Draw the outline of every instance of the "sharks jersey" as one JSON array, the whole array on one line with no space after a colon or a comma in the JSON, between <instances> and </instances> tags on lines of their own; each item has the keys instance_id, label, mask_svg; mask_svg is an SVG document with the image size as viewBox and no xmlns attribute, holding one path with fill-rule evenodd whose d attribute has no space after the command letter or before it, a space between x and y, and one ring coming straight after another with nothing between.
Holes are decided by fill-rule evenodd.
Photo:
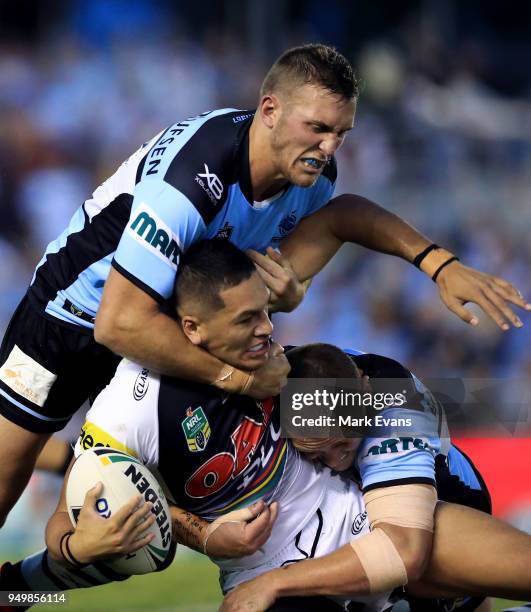
<instances>
[{"instance_id":1,"label":"sharks jersey","mask_svg":"<svg viewBox=\"0 0 531 612\"><path fill-rule=\"evenodd\" d=\"M355 468L365 492L378 487L405 484L436 484L435 458L439 455L447 456L451 449L449 436L443 407L417 377L395 360L374 354L363 354L358 351L347 349L346 351L354 362L369 378L374 391L378 387L378 379L385 379L387 392L389 389L389 383L396 384L396 392L405 395L406 403L399 407L390 407L381 411L381 424L372 428L367 436L363 438L357 452ZM409 423L407 427L400 426L405 422Z\"/></svg>"},{"instance_id":2,"label":"sharks jersey","mask_svg":"<svg viewBox=\"0 0 531 612\"><path fill-rule=\"evenodd\" d=\"M28 294L33 303L50 315L92 329L106 279L111 265L137 286L161 303L171 295L180 255L196 240L225 236L241 249L251 248L264 252L267 246L276 244L292 230L300 220L325 205L332 196L336 175L335 161L329 163L312 187L304 188L290 185L274 199L254 207L249 164L249 130L254 112L221 109L176 123L146 143L123 164L75 213L67 229L49 245L35 272Z\"/></svg>"}]
</instances>

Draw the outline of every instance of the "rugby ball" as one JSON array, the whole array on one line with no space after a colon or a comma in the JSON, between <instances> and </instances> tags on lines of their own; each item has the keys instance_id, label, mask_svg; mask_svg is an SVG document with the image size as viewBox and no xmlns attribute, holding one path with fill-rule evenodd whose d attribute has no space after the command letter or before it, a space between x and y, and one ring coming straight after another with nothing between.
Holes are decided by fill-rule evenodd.
<instances>
[{"instance_id":1,"label":"rugby ball","mask_svg":"<svg viewBox=\"0 0 531 612\"><path fill-rule=\"evenodd\" d=\"M169 508L164 494L157 480L146 467L135 458L123 452L107 447L103 447L84 451L75 461L70 472L66 488L66 499L69 516L75 527L87 492L98 482L102 482L103 488L101 495L97 501L96 510L104 518L110 518L123 505L136 495L142 494L146 500L153 503L152 511L156 516L156 521L149 530L156 536L152 541L137 552L103 561L104 565L123 575L145 574L162 568L171 550L171 524Z\"/></svg>"}]
</instances>

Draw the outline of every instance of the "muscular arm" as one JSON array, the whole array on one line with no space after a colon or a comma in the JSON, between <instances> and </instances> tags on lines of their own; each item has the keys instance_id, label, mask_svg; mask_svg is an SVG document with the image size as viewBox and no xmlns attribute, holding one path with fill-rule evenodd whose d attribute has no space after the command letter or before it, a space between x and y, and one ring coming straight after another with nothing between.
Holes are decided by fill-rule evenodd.
<instances>
[{"instance_id":1,"label":"muscular arm","mask_svg":"<svg viewBox=\"0 0 531 612\"><path fill-rule=\"evenodd\" d=\"M281 245L282 253L288 260L299 281L303 281L317 274L335 254L344 242L356 243L370 249L400 257L410 262L430 245L430 241L402 219L361 196L345 194L331 200L327 206L302 221L296 229ZM513 304L528 311L531 311L531 303L527 303L517 289L508 281L468 267L458 261L454 261L441 270L436 279L441 299L447 307L465 322L477 325L478 319L463 306L468 302L476 303L503 331L509 328L507 321L516 327L521 327L522 323L508 304ZM443 263L451 258L452 254L442 249L437 249L426 256L420 265L421 270L431 278Z\"/></svg>"},{"instance_id":2,"label":"muscular arm","mask_svg":"<svg viewBox=\"0 0 531 612\"><path fill-rule=\"evenodd\" d=\"M243 387L246 394L260 399L278 394L284 385L289 368L281 347L272 348L267 362L255 372L251 386L247 388L246 383L250 373L233 368L231 374L220 377L221 371L225 364L201 348L194 345L186 338L178 322L162 312L157 302L112 267L104 289L100 307L97 314L95 328L95 339L116 353L145 366L168 375L214 385L227 391L239 393Z\"/></svg>"},{"instance_id":3,"label":"muscular arm","mask_svg":"<svg viewBox=\"0 0 531 612\"><path fill-rule=\"evenodd\" d=\"M238 558L255 553L266 541L269 537L278 513L278 505L274 502L268 506L261 500L249 506L223 515L213 522L209 522L187 511L172 505L170 507L174 538L180 543L215 558Z\"/></svg>"},{"instance_id":4,"label":"muscular arm","mask_svg":"<svg viewBox=\"0 0 531 612\"><path fill-rule=\"evenodd\" d=\"M352 242L370 249L397 256L411 262L415 256L432 243L402 219L367 199L357 195L347 194L335 198L325 207L302 221L296 229L281 245L282 254L289 259L299 279L303 281L317 274L333 256L344 242Z\"/></svg>"},{"instance_id":5,"label":"muscular arm","mask_svg":"<svg viewBox=\"0 0 531 612\"><path fill-rule=\"evenodd\" d=\"M274 571L270 577L273 581L273 587L276 597L312 595L368 595L370 591L368 578L358 557L349 543L326 556L297 563ZM432 534L421 529L409 529L381 523L379 527L383 529L391 539L403 561L409 578L417 581L424 568L431 545ZM425 558L423 552L427 552Z\"/></svg>"},{"instance_id":6,"label":"muscular arm","mask_svg":"<svg viewBox=\"0 0 531 612\"><path fill-rule=\"evenodd\" d=\"M104 289L101 305L97 314L95 326L95 339L116 353L145 366L172 376L190 379L209 384L213 382L223 367L223 363L202 349L191 344L185 336L178 322L163 313L155 300L128 280L112 267Z\"/></svg>"}]
</instances>

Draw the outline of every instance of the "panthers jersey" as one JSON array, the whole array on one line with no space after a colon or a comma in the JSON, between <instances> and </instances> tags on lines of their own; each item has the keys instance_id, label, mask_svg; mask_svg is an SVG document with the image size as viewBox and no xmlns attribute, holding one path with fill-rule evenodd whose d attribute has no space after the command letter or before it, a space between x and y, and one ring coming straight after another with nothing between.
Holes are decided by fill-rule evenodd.
<instances>
[{"instance_id":1,"label":"panthers jersey","mask_svg":"<svg viewBox=\"0 0 531 612\"><path fill-rule=\"evenodd\" d=\"M311 188L290 185L270 201L253 203L249 161L249 130L254 112L222 108L176 123L146 143L123 164L75 213L67 229L49 245L35 272L28 294L33 303L50 315L92 329L104 286L111 265L138 287L160 302L170 297L180 256L196 240L223 236L242 249L252 248L262 252L270 245L275 245L291 231L301 219L325 205L332 196L336 175L335 160L331 161Z\"/></svg>"},{"instance_id":2,"label":"panthers jersey","mask_svg":"<svg viewBox=\"0 0 531 612\"><path fill-rule=\"evenodd\" d=\"M345 349L351 358L369 379L374 390L378 388L378 379L385 379L386 391L396 392L405 395L406 403L399 407L390 407L381 411L383 425L373 427L362 440L358 450L354 468L361 482L364 492L384 486L407 484L430 484L435 486L435 457L440 454L447 456L450 451L450 440L443 407L419 379L407 369L395 360L374 354L365 354L349 349ZM399 424L409 422L407 429ZM395 389L390 388L388 384L396 385Z\"/></svg>"},{"instance_id":3,"label":"panthers jersey","mask_svg":"<svg viewBox=\"0 0 531 612\"><path fill-rule=\"evenodd\" d=\"M136 457L158 475L168 498L180 507L211 520L224 513L252 503L258 499L270 500L277 491L281 482L284 488L291 486L293 478L300 474L302 460L280 434L279 411L272 399L259 401L241 395L228 395L213 386L158 375L127 360L122 360L110 385L98 396L88 413L75 449L76 455L96 446L110 446ZM307 484L311 486L312 476ZM317 499L308 505L315 505Z\"/></svg>"}]
</instances>

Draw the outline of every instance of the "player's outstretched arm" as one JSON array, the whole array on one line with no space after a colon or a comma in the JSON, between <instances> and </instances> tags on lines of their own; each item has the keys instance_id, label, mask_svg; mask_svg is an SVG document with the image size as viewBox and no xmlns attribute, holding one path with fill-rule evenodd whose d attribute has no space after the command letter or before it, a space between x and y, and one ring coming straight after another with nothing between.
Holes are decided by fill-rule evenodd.
<instances>
[{"instance_id":1,"label":"player's outstretched arm","mask_svg":"<svg viewBox=\"0 0 531 612\"><path fill-rule=\"evenodd\" d=\"M253 554L266 542L269 537L278 513L278 504L274 502L268 506L261 500L248 507L225 514L213 522L209 522L189 512L172 505L170 509L174 537L178 542L209 556L216 558L238 558Z\"/></svg>"},{"instance_id":2,"label":"player's outstretched arm","mask_svg":"<svg viewBox=\"0 0 531 612\"><path fill-rule=\"evenodd\" d=\"M104 559L117 554L126 554L133 553L149 543L154 535L145 533L157 518L151 511L152 503L143 502L143 497L139 495L132 499L110 518L103 518L96 512L96 503L103 486L100 482L88 491L75 528L73 527L68 514L66 502L66 485L70 470L67 471L58 505L54 513L47 523L45 535L46 544L50 555L57 562L71 566L90 563L99 559Z\"/></svg>"},{"instance_id":3,"label":"player's outstretched arm","mask_svg":"<svg viewBox=\"0 0 531 612\"><path fill-rule=\"evenodd\" d=\"M433 243L399 217L363 197L351 194L335 197L326 207L304 219L288 238L281 243L281 249L299 280L303 281L317 274L345 242L356 243L370 249L400 257L411 263ZM466 323L477 324L477 318L463 306L468 302L476 303L503 329L508 329L508 322L517 327L521 327L521 321L512 311L510 303L526 310L531 310L531 304L527 303L517 289L510 283L502 279L465 266L457 260L452 260L453 254L439 247L428 252L420 263L420 269L431 278L439 271L435 278L443 303Z\"/></svg>"},{"instance_id":4,"label":"player's outstretched arm","mask_svg":"<svg viewBox=\"0 0 531 612\"><path fill-rule=\"evenodd\" d=\"M111 268L95 323L95 339L116 353L157 371L173 376L214 385L232 392L238 392L245 387L249 374L233 368L230 377L222 374L226 369L225 364L201 348L194 345L186 338L178 322L162 312L157 302L113 268ZM263 367L255 371L252 385L245 393L259 399L280 393L289 368L283 357L269 359Z\"/></svg>"},{"instance_id":5,"label":"player's outstretched arm","mask_svg":"<svg viewBox=\"0 0 531 612\"><path fill-rule=\"evenodd\" d=\"M464 595L497 596L512 599L527 600L531 598L531 582L529 578L529 565L531 561L531 536L509 526L489 515L464 506L439 502L435 515L435 529L432 553L426 569L418 581L414 581L407 586L408 593L420 598L453 597ZM260 612L267 609L278 597L290 595L328 595L363 594L369 592L369 581L361 578L363 570L359 559L354 555L350 545L346 545L331 554L316 559L306 560L284 568L270 571L237 587L227 595L221 607L221 612Z\"/></svg>"}]
</instances>

